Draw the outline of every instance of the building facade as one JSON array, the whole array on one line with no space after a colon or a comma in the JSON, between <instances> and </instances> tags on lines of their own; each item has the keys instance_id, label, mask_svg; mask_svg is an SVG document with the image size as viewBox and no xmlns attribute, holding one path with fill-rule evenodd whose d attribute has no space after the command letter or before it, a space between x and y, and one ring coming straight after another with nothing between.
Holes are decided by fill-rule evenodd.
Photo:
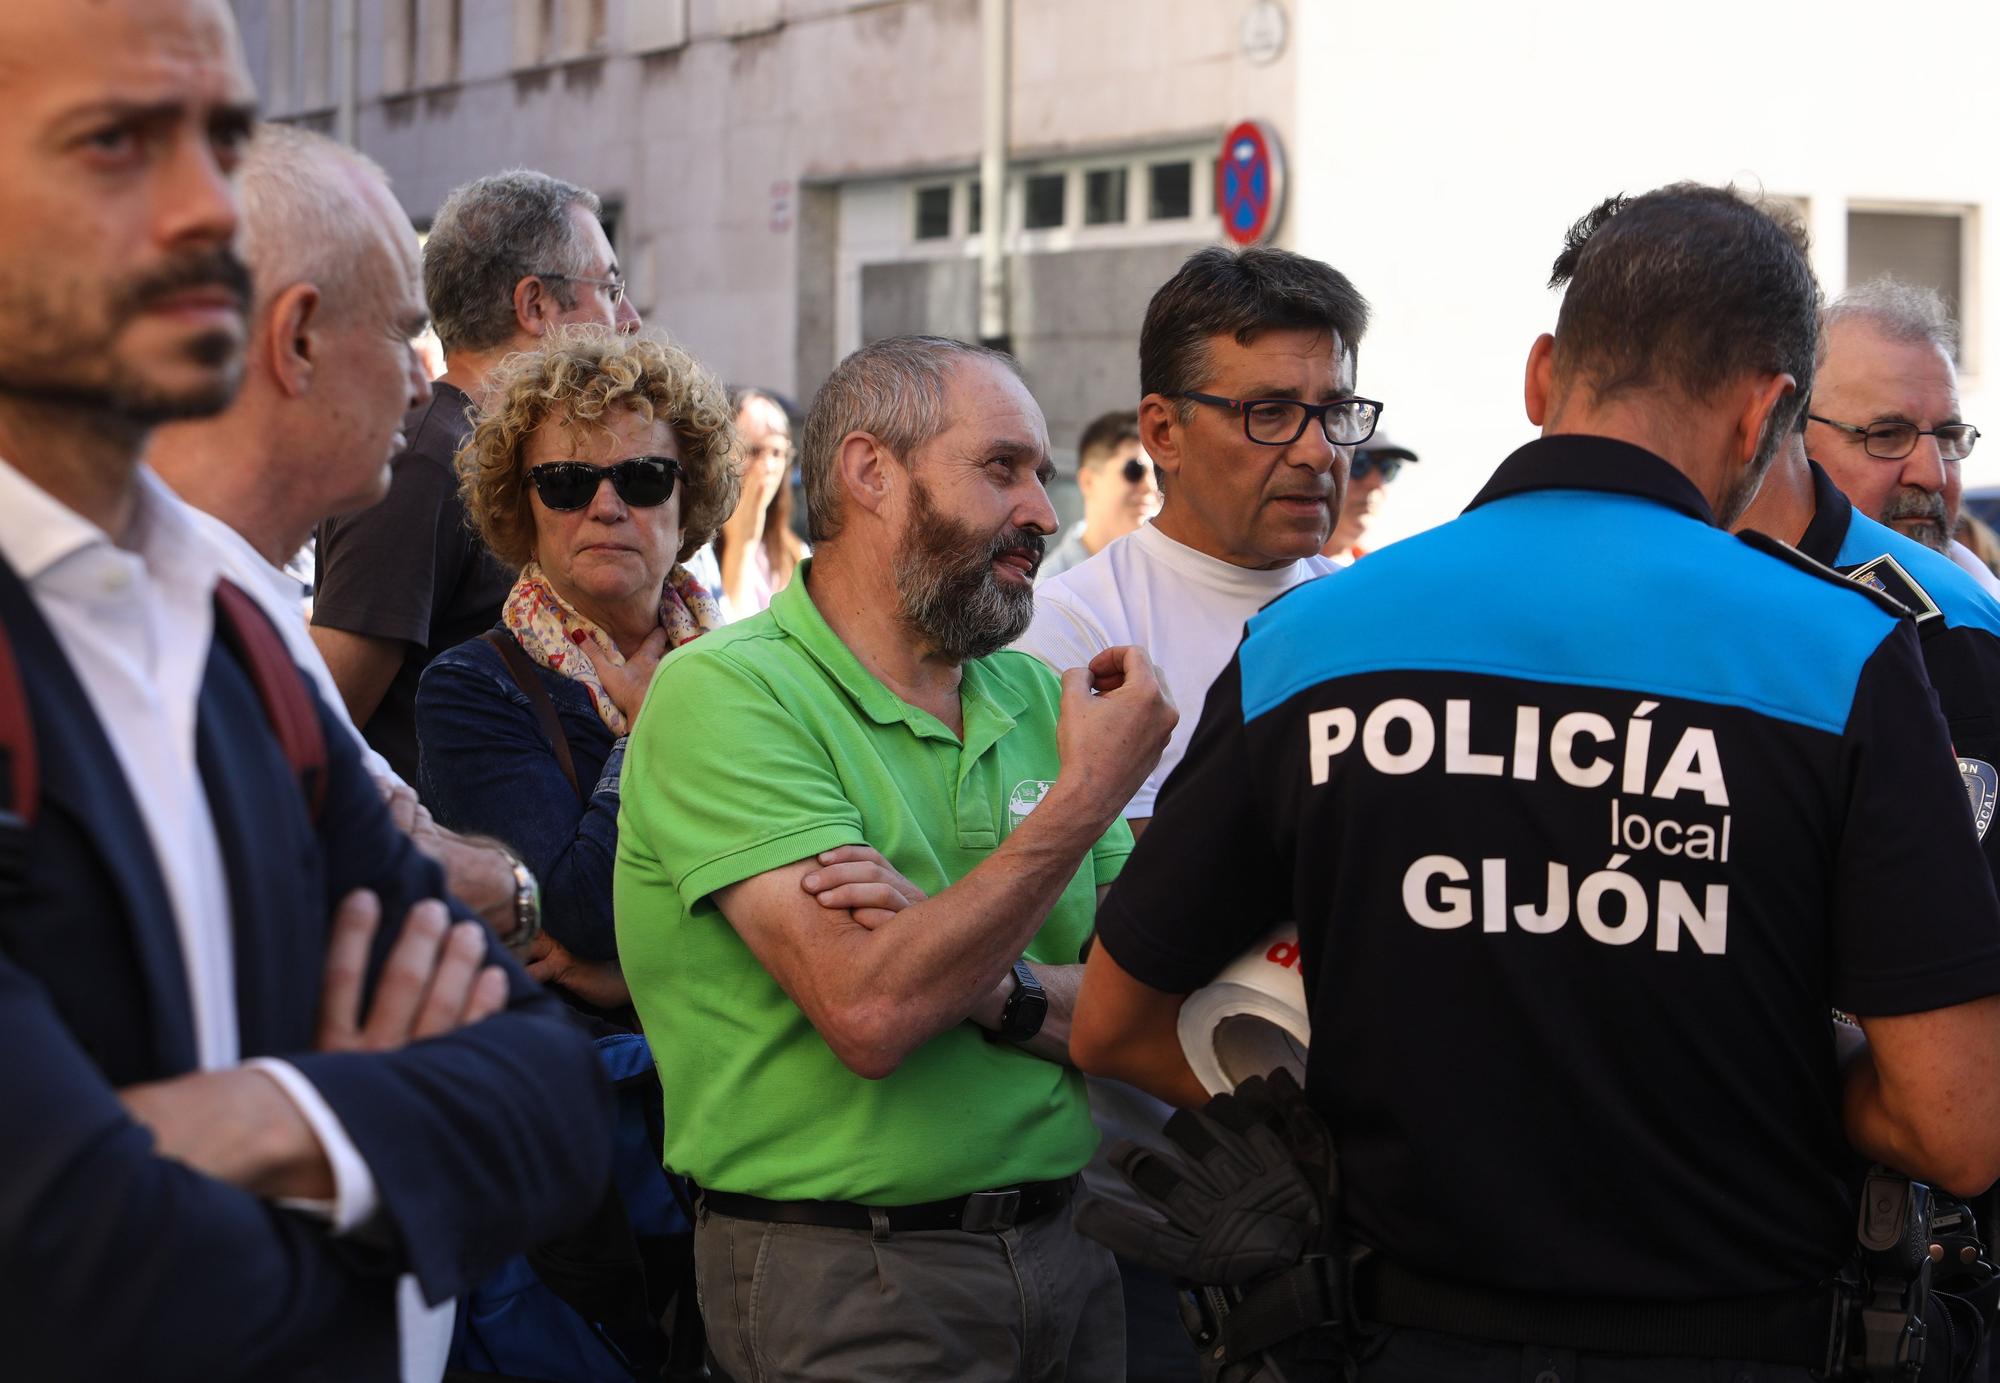
<instances>
[{"instance_id":1,"label":"building facade","mask_svg":"<svg viewBox=\"0 0 2000 1383\"><path fill-rule=\"evenodd\" d=\"M1913 0L1886 26L1879 7L1839 0L1807 7L1688 0L1672 17L1561 0L1494 6L1471 0L1006 0L1005 330L1046 413L1060 461L1091 416L1137 403L1136 331L1148 296L1189 251L1224 238L1214 178L1225 132L1244 119L1266 122L1287 169L1274 242L1328 259L1353 277L1377 311L1360 363L1360 391L1387 402L1383 426L1424 457L1399 480L1380 536L1409 532L1455 513L1505 453L1530 435L1519 396L1527 345L1553 322L1556 298L1542 286L1568 224L1603 196L1684 178L1745 183L1799 204L1828 291L1885 269L1942 287L1961 311L1966 419L1992 418L1997 440L1967 463L1968 484L2000 479L2000 423L1988 349L2000 349L2000 322L1981 275L1999 250L2000 166L1989 155L2000 121L2000 84L1926 79L1950 52L1985 53L2000 39L2000 7ZM385 166L419 227L459 181L507 166L539 167L599 192L638 306L733 382L757 382L803 399L846 350L895 331L979 334L984 0L236 0L248 56L268 114L344 133ZM1882 99L1891 73L1921 101Z\"/></svg>"}]
</instances>

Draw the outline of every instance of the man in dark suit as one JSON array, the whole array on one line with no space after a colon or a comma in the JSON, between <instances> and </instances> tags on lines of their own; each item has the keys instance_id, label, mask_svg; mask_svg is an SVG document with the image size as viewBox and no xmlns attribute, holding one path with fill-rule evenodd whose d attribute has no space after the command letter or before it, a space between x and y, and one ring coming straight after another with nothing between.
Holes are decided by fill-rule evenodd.
<instances>
[{"instance_id":1,"label":"man in dark suit","mask_svg":"<svg viewBox=\"0 0 2000 1383\"><path fill-rule=\"evenodd\" d=\"M139 462L151 426L224 407L240 379L248 279L231 247L238 217L230 174L250 127L249 87L223 0L8 0L0 19L0 611L22 693L0 689L0 725L33 726L0 767L0 1286L0 1355L20 1378L434 1378L437 1319L397 1293L406 1272L429 1303L444 1302L514 1252L559 1232L598 1203L608 1163L607 1103L589 1044L456 903L444 904L440 874L394 826L347 738L303 684L292 687L291 742L324 744L324 771L307 773L279 742L270 664L236 646L256 625L220 612L216 566L172 496Z\"/></svg>"}]
</instances>

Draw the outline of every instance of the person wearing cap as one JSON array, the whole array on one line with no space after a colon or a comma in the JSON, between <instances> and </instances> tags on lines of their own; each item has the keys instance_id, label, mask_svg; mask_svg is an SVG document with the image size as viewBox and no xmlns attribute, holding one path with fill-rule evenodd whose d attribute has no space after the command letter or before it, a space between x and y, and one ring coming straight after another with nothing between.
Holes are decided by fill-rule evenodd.
<instances>
[{"instance_id":1,"label":"person wearing cap","mask_svg":"<svg viewBox=\"0 0 2000 1383\"><path fill-rule=\"evenodd\" d=\"M1384 492L1406 462L1413 463L1419 459L1414 452L1378 432L1367 441L1354 449L1345 501L1331 536L1321 550L1324 557L1343 568L1367 553L1359 544L1381 505Z\"/></svg>"},{"instance_id":2,"label":"person wearing cap","mask_svg":"<svg viewBox=\"0 0 2000 1383\"><path fill-rule=\"evenodd\" d=\"M1336 569L1320 552L1342 507L1350 447L1366 441L1381 405L1354 397L1355 350L1367 323L1367 303L1342 274L1324 263L1278 249L1197 251L1153 297L1140 334L1140 442L1167 478L1158 516L1037 588L1034 621L1017 646L1058 670L1085 666L1106 649L1129 644L1147 649L1184 716L1159 763L1123 810L1135 834L1144 830L1161 787L1188 748L1190 726L1252 614L1301 583ZM1136 1382L1197 1377L1167 1278L1124 1259L1128 1376ZM1169 1112L1160 1101L1115 1081L1090 1082L1092 1112L1105 1139L1155 1139ZM1134 1204L1100 1152L1084 1175L1093 1194Z\"/></svg>"},{"instance_id":3,"label":"person wearing cap","mask_svg":"<svg viewBox=\"0 0 2000 1383\"><path fill-rule=\"evenodd\" d=\"M1112 541L1136 529L1158 511L1161 499L1155 468L1141 446L1137 412L1129 410L1102 414L1088 425L1079 441L1076 480L1085 512L1048 551L1036 576L1042 582L1088 559Z\"/></svg>"}]
</instances>

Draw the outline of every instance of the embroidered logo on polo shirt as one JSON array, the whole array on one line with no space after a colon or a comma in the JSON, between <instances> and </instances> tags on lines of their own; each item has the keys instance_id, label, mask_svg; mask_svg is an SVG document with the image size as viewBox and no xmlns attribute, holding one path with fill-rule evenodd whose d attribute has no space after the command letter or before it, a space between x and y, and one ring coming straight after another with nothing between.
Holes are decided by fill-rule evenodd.
<instances>
[{"instance_id":1,"label":"embroidered logo on polo shirt","mask_svg":"<svg viewBox=\"0 0 2000 1383\"><path fill-rule=\"evenodd\" d=\"M1842 574L1851 580L1874 589L1909 608L1918 624L1941 615L1941 611L1924 589L1891 555L1884 554L1856 567L1842 569Z\"/></svg>"},{"instance_id":2,"label":"embroidered logo on polo shirt","mask_svg":"<svg viewBox=\"0 0 2000 1383\"><path fill-rule=\"evenodd\" d=\"M1992 765L1980 760L1959 757L1957 763L1968 798L1977 834L1983 841L1995 813L1996 802L2000 802L2000 772Z\"/></svg>"},{"instance_id":3,"label":"embroidered logo on polo shirt","mask_svg":"<svg viewBox=\"0 0 2000 1383\"><path fill-rule=\"evenodd\" d=\"M1010 795L1008 806L1011 827L1016 826L1040 803L1052 787L1054 782L1047 780L1023 780L1015 785Z\"/></svg>"}]
</instances>

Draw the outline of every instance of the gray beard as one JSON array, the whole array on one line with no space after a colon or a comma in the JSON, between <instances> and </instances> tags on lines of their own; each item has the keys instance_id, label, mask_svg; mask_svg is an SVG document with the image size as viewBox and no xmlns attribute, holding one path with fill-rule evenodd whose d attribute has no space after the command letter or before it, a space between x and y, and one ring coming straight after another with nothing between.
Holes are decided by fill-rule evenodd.
<instances>
[{"instance_id":1,"label":"gray beard","mask_svg":"<svg viewBox=\"0 0 2000 1383\"><path fill-rule=\"evenodd\" d=\"M1948 551L1951 536L1946 523L1943 495L1910 487L1898 489L1879 518L1881 522L1895 527L1899 520L1923 519L1929 521L1907 535L1939 552Z\"/></svg>"},{"instance_id":2,"label":"gray beard","mask_svg":"<svg viewBox=\"0 0 2000 1383\"><path fill-rule=\"evenodd\" d=\"M898 591L898 619L924 644L954 663L985 657L1014 642L1027 630L1034 613L1033 588L1006 589L996 579L991 565L1000 553L1017 548L1031 548L1039 561L1044 545L1043 536L1030 530L1007 529L989 540L943 515L932 504L927 490L920 485L915 488L909 530L891 566Z\"/></svg>"}]
</instances>

